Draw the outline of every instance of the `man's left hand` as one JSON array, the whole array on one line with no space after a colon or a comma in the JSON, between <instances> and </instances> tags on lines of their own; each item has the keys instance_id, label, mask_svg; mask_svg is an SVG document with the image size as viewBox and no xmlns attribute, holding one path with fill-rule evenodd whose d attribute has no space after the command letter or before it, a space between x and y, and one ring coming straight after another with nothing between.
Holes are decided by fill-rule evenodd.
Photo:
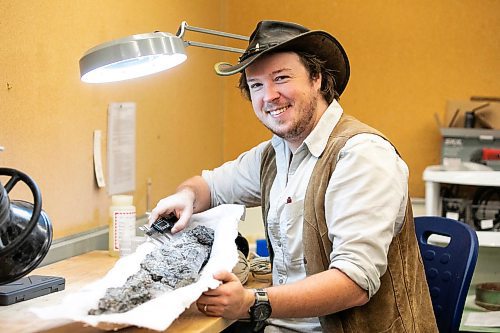
<instances>
[{"instance_id":1,"label":"man's left hand","mask_svg":"<svg viewBox=\"0 0 500 333\"><path fill-rule=\"evenodd\" d=\"M231 272L225 271L214 273L214 278L222 282L220 286L215 289L208 290L202 294L196 303L199 310L209 316L218 316L230 319L234 319L249 318L248 309L253 305L255 298L253 290L244 288L237 276Z\"/></svg>"}]
</instances>

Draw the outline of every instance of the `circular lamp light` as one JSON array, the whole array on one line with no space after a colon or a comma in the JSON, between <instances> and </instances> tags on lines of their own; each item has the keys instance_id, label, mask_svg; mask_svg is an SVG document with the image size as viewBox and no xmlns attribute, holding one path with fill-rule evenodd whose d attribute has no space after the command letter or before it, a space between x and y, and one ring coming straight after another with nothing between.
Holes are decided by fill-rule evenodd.
<instances>
[{"instance_id":1,"label":"circular lamp light","mask_svg":"<svg viewBox=\"0 0 500 333\"><path fill-rule=\"evenodd\" d=\"M181 38L171 34L162 32L149 33L134 35L101 44L87 51L79 61L80 67L81 80L88 83L101 83L118 81L140 77L159 72L175 66L185 61L187 57L185 53L185 47L184 42Z\"/></svg>"}]
</instances>

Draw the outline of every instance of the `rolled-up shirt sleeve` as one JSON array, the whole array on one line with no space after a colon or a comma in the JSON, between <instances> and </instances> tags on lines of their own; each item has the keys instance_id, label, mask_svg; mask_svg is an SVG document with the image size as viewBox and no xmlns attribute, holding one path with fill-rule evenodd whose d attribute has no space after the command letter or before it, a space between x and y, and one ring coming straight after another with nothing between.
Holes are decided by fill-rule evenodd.
<instances>
[{"instance_id":1,"label":"rolled-up shirt sleeve","mask_svg":"<svg viewBox=\"0 0 500 333\"><path fill-rule=\"evenodd\" d=\"M242 204L248 207L253 207L261 205L260 182L260 169L262 152L269 141L265 141L248 151L241 154L237 159L225 163L219 167L212 170L203 170L202 176L209 186L211 194L211 208L223 204Z\"/></svg>"},{"instance_id":2,"label":"rolled-up shirt sleeve","mask_svg":"<svg viewBox=\"0 0 500 333\"><path fill-rule=\"evenodd\" d=\"M404 218L408 189L408 168L389 142L378 136L370 134L359 134L349 140L340 152L336 168L330 180L326 196L326 217L329 230L329 236L333 246L330 256L330 268L336 268L342 271L360 286L368 291L369 297L373 296L378 290L380 286L380 277L386 272L388 248L395 234L399 232Z\"/></svg>"}]
</instances>

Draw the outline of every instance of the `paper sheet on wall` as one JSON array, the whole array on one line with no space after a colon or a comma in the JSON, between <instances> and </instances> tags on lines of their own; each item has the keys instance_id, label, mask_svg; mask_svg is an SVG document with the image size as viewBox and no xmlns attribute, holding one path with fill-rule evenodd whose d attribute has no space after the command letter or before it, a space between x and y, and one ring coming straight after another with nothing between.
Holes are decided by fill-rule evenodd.
<instances>
[{"instance_id":1,"label":"paper sheet on wall","mask_svg":"<svg viewBox=\"0 0 500 333\"><path fill-rule=\"evenodd\" d=\"M100 130L94 130L93 154L94 158L94 171L96 179L97 184L99 188L105 187L105 182L102 165L102 152L101 148L102 134Z\"/></svg>"},{"instance_id":2,"label":"paper sheet on wall","mask_svg":"<svg viewBox=\"0 0 500 333\"><path fill-rule=\"evenodd\" d=\"M110 103L108 109L108 128L107 149L108 171L108 194L111 195L122 193L133 192L135 189L135 169L136 160L135 156L136 122L136 107L135 103L129 102L127 103Z\"/></svg>"},{"instance_id":3,"label":"paper sheet on wall","mask_svg":"<svg viewBox=\"0 0 500 333\"><path fill-rule=\"evenodd\" d=\"M244 206L238 205L222 205L202 213L193 215L188 228L193 228L198 225L204 225L215 230L214 241L210 258L202 271L199 279L196 283L168 292L141 305L127 312L92 316L87 314L88 310L96 307L100 298L104 295L107 288L123 285L128 277L139 270L140 263L146 255L156 247L153 242L147 242L141 245L133 254L119 259L106 276L74 293L67 295L59 305L42 308L31 308L30 310L42 319L48 320L63 319L77 321L91 325L110 328L110 324L143 327L160 331L167 329L178 316L194 302L198 299L201 294L210 288L215 288L221 283L213 278L214 273L221 270L231 271L238 261L238 255L235 240L238 233L238 224L244 213Z\"/></svg>"}]
</instances>

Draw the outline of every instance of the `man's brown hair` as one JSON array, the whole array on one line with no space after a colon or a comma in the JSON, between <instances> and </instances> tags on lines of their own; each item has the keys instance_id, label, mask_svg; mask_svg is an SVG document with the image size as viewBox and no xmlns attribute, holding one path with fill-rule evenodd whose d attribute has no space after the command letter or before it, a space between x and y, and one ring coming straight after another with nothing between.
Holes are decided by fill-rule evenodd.
<instances>
[{"instance_id":1,"label":"man's brown hair","mask_svg":"<svg viewBox=\"0 0 500 333\"><path fill-rule=\"evenodd\" d=\"M300 51L293 51L298 55L300 60L308 72L311 80L316 79L320 73L322 78L321 87L321 94L329 105L334 99L338 100L339 95L335 87L335 79L332 70L325 67L325 61L312 54ZM238 87L244 97L250 100L250 95L249 88L247 83L245 71L242 71L239 81ZM281 49L280 52L284 52Z\"/></svg>"}]
</instances>

